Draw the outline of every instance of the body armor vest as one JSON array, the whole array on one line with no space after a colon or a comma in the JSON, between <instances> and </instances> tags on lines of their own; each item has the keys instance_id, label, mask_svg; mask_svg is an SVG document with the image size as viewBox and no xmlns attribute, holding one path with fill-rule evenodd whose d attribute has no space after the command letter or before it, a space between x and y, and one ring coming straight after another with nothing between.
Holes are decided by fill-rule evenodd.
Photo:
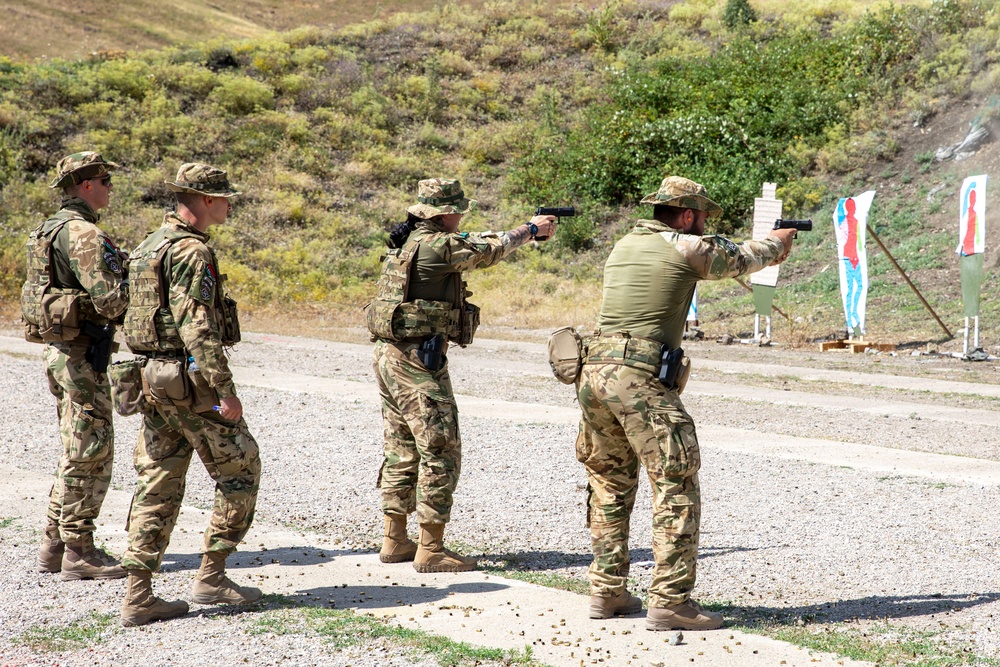
<instances>
[{"instance_id":1,"label":"body armor vest","mask_svg":"<svg viewBox=\"0 0 1000 667\"><path fill-rule=\"evenodd\" d=\"M415 230L402 248L389 250L383 261L382 271L377 285L378 295L365 307L367 326L373 337L394 341L443 335L451 342L463 347L471 343L479 323L479 308L467 302L467 298L470 294L460 273L454 273L454 283L455 302L421 299L409 300L408 291L413 260L420 242L428 236Z\"/></svg>"},{"instance_id":2,"label":"body armor vest","mask_svg":"<svg viewBox=\"0 0 1000 667\"><path fill-rule=\"evenodd\" d=\"M169 307L169 285L166 272L171 268L165 265L169 249L175 243L186 238L203 239L190 232L163 226L144 240L130 261L130 304L125 316L124 331L128 347L135 353L148 352L182 352L185 347L177 324ZM218 277L213 300L213 313L216 318L224 346L231 346L240 341L240 334L236 302L228 297L223 297L223 286L226 276L219 273L217 260L214 251L209 247L212 259L212 268Z\"/></svg>"},{"instance_id":3,"label":"body armor vest","mask_svg":"<svg viewBox=\"0 0 1000 667\"><path fill-rule=\"evenodd\" d=\"M83 320L102 325L109 321L98 315L87 292L82 289L54 285L53 244L58 234L70 220L85 220L80 215L72 211L63 210L44 222L31 232L26 245L27 255L27 275L21 291L20 301L22 316L26 324L25 335L26 340L39 343L71 340L79 336Z\"/></svg>"}]
</instances>

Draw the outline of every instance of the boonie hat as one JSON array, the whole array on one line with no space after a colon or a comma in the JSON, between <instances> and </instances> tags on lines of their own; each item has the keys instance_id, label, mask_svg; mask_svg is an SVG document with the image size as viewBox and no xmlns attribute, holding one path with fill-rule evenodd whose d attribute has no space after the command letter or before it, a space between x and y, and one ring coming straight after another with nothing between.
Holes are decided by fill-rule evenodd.
<instances>
[{"instance_id":1,"label":"boonie hat","mask_svg":"<svg viewBox=\"0 0 1000 667\"><path fill-rule=\"evenodd\" d=\"M50 188L56 189L79 183L85 180L98 178L108 174L111 170L119 168L119 164L104 160L100 154L92 151L84 151L65 156L57 163L55 179L50 183Z\"/></svg>"},{"instance_id":2,"label":"boonie hat","mask_svg":"<svg viewBox=\"0 0 1000 667\"><path fill-rule=\"evenodd\" d=\"M452 179L433 178L419 181L418 186L418 204L408 207L407 212L419 218L426 219L439 215L459 213L463 214L468 212L476 205L477 201L466 198L459 181Z\"/></svg>"},{"instance_id":3,"label":"boonie hat","mask_svg":"<svg viewBox=\"0 0 1000 667\"><path fill-rule=\"evenodd\" d=\"M243 194L229 182L226 171L203 163L185 163L179 167L175 181L164 181L172 192L186 192L218 197L233 197Z\"/></svg>"},{"instance_id":4,"label":"boonie hat","mask_svg":"<svg viewBox=\"0 0 1000 667\"><path fill-rule=\"evenodd\" d=\"M722 213L722 207L707 197L707 191L705 187L686 178L671 175L663 180L658 191L647 195L640 203L645 204L664 205L706 211L710 217L719 217Z\"/></svg>"}]
</instances>

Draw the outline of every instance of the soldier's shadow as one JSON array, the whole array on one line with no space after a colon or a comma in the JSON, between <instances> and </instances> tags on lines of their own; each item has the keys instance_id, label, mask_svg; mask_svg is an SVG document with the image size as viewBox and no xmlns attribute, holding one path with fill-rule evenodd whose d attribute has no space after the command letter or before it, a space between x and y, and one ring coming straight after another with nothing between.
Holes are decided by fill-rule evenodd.
<instances>
[{"instance_id":1,"label":"soldier's shadow","mask_svg":"<svg viewBox=\"0 0 1000 667\"><path fill-rule=\"evenodd\" d=\"M586 567L592 562L593 556L589 553L578 553L559 551L519 551L513 552L483 554L481 558L496 565L499 570L505 569L539 571L572 567ZM702 547L699 552L699 560L722 556L739 552L751 552L767 547L718 546L720 547ZM654 560L652 548L631 548L630 559L633 567L652 567Z\"/></svg>"},{"instance_id":2,"label":"soldier's shadow","mask_svg":"<svg viewBox=\"0 0 1000 667\"><path fill-rule=\"evenodd\" d=\"M812 623L838 623L862 620L885 620L925 616L961 611L969 608L1000 601L1000 592L983 593L965 593L898 596L873 596L812 605L805 605L792 607L752 606L736 604L720 605L710 605L714 610L722 612L730 625L753 627L762 627L778 625L802 625Z\"/></svg>"},{"instance_id":3,"label":"soldier's shadow","mask_svg":"<svg viewBox=\"0 0 1000 667\"><path fill-rule=\"evenodd\" d=\"M295 546L270 549L248 550L239 550L228 557L226 563L227 570L249 569L272 565L282 565L297 566L314 565L329 562L334 558L342 556L358 555L358 551L348 550L332 550L308 546ZM164 557L160 570L162 572L174 572L199 569L202 558L201 553L175 553L167 552Z\"/></svg>"}]
</instances>

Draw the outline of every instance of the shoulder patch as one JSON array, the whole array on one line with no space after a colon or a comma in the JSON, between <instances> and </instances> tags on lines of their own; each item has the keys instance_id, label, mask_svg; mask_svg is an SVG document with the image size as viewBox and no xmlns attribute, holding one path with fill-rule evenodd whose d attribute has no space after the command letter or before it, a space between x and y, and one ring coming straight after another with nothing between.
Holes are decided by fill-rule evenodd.
<instances>
[{"instance_id":1,"label":"shoulder patch","mask_svg":"<svg viewBox=\"0 0 1000 667\"><path fill-rule=\"evenodd\" d=\"M739 252L739 250L735 243L728 239L724 237L716 235L718 245L726 251L730 255L737 255Z\"/></svg>"},{"instance_id":2,"label":"shoulder patch","mask_svg":"<svg viewBox=\"0 0 1000 667\"><path fill-rule=\"evenodd\" d=\"M217 277L211 264L207 264L200 279L200 284L197 291L197 298L201 301L209 304L214 301L215 292L215 288L217 281Z\"/></svg>"},{"instance_id":3,"label":"shoulder patch","mask_svg":"<svg viewBox=\"0 0 1000 667\"><path fill-rule=\"evenodd\" d=\"M111 240L105 237L101 248L103 261L108 271L116 274L120 274L122 270L121 262L119 252L117 248Z\"/></svg>"}]
</instances>

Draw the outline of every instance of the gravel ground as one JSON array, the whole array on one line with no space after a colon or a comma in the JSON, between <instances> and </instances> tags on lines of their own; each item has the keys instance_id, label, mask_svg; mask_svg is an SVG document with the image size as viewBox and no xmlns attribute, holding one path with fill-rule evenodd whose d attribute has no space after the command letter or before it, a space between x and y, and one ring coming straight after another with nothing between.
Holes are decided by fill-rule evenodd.
<instances>
[{"instance_id":1,"label":"gravel ground","mask_svg":"<svg viewBox=\"0 0 1000 667\"><path fill-rule=\"evenodd\" d=\"M1000 581L995 573L1000 534L995 518L1000 486L959 485L719 450L703 443L703 531L697 595L702 600L734 604L733 614L748 623L761 616L777 616L781 624L846 622L868 630L888 617L891 623L940 634L941 641L970 643L980 655L1000 659L1000 637L994 616L1000 614ZM448 539L495 562L515 557L518 568L583 578L590 559L589 537L584 527L585 475L573 455L575 427L543 423L511 424L500 415L490 418L462 417L464 461ZM250 635L255 614L192 616L144 631L112 633L89 653L37 653L12 640L35 628L118 612L121 583L65 583L24 571L33 558L43 517L36 524L0 523L0 585L13 593L0 597L0 664L109 664L192 665L208 657L204 651L187 660L190 648L212 646L234 662L261 665L423 665L387 645L379 653L327 647L314 635ZM344 549L376 549L380 526L375 478L381 458L381 426L376 403L240 387L249 426L260 444L264 467L257 522L297 527ZM861 425L831 410L699 396L686 400L697 423L999 460L1000 439L991 427L919 419L867 418ZM50 474L57 462L55 412L38 359L3 355L0 394L8 397L0 424L0 456L5 463L27 471ZM477 345L450 355L455 392L513 401L572 406L572 391L540 373L538 356L520 351L515 342L477 341ZM250 336L233 355L234 364L372 383L370 348L317 341L269 342L268 337ZM832 360L795 352L702 344L702 351L714 357L782 363L921 375L921 358L895 357L884 366L863 355ZM641 483L632 529L633 589L644 590L649 584L651 552L649 492ZM129 456L137 434L137 418L116 420L117 453L113 486L129 493L135 484ZM209 508L214 491L206 473L195 463L189 475L186 503ZM934 359L934 378L969 379L958 362ZM161 593L185 598L185 583L163 576L156 583ZM898 392L854 387L860 399L870 395L909 401ZM159 645L189 648L166 661ZM816 383L792 384L796 391L823 391ZM989 368L975 368L976 381L988 381ZM748 383L751 378L732 376L729 382Z\"/></svg>"}]
</instances>

